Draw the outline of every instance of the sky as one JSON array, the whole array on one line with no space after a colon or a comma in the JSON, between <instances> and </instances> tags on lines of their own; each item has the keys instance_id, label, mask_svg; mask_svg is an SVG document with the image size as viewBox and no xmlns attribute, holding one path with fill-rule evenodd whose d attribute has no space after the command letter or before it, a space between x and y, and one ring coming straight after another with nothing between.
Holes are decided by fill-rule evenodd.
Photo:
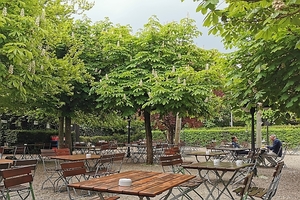
<instances>
[{"instance_id":1,"label":"sky","mask_svg":"<svg viewBox=\"0 0 300 200\"><path fill-rule=\"evenodd\" d=\"M195 39L195 44L200 47L206 49L217 49L221 52L230 52L225 49L221 41L221 38L212 35L208 35L208 28L202 26L203 21L204 17L201 13L197 13L196 9L199 2L193 2L193 0L186 0L182 3L181 0L95 0L95 6L85 14L94 22L102 20L107 17L115 24L128 25L128 24L132 27L134 32L142 28L148 21L151 16L156 15L158 18L161 24L163 24L174 21L179 21L184 18L189 17L196 20L196 24L198 28L202 33L200 37Z\"/></svg>"}]
</instances>

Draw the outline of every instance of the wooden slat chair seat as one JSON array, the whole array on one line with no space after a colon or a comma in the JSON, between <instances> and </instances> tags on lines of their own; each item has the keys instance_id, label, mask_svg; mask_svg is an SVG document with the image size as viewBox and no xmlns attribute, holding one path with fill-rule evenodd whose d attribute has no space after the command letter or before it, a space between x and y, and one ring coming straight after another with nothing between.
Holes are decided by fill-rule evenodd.
<instances>
[{"instance_id":1,"label":"wooden slat chair seat","mask_svg":"<svg viewBox=\"0 0 300 200\"><path fill-rule=\"evenodd\" d=\"M66 185L75 181L78 182L79 182L82 180L87 180L86 175L87 172L83 161L79 161L77 162L69 162L61 163L61 168L63 172L62 174ZM113 196L111 197L106 197L103 199L108 200L114 200L120 198L117 196ZM73 200L70 189L67 185L67 189L70 200ZM80 195L89 196L90 194L90 192L84 193L84 191L80 191L83 193ZM95 200L100 200L100 197L93 197L90 199ZM73 189L74 192L77 196L78 194L78 193L74 187Z\"/></svg>"},{"instance_id":2,"label":"wooden slat chair seat","mask_svg":"<svg viewBox=\"0 0 300 200\"><path fill-rule=\"evenodd\" d=\"M35 197L32 185L33 179L33 177L31 173L31 168L29 165L28 167L12 168L1 171L2 176L4 180L3 181L4 185L2 191L1 189L2 194L6 196L5 199L10 200L12 196L16 196L17 195L22 199L27 199L30 195L31 194L32 199L35 200Z\"/></svg>"},{"instance_id":3,"label":"wooden slat chair seat","mask_svg":"<svg viewBox=\"0 0 300 200\"><path fill-rule=\"evenodd\" d=\"M162 167L164 173L185 173L184 169L182 166L183 161L181 155L179 154L175 154L177 155L161 156L160 159L160 163ZM191 199L192 199L188 194L188 192L193 191L196 195L202 199L204 198L195 190L205 181L207 181L206 180L199 177L196 177L192 179L184 183L183 183L176 187L186 198Z\"/></svg>"},{"instance_id":4,"label":"wooden slat chair seat","mask_svg":"<svg viewBox=\"0 0 300 200\"><path fill-rule=\"evenodd\" d=\"M254 198L260 198L264 200L268 200L275 196L279 183L281 175L282 170L284 165L284 162L283 161L278 163L273 174L273 178L268 188L256 187L250 187L247 192L247 195L253 199Z\"/></svg>"}]
</instances>

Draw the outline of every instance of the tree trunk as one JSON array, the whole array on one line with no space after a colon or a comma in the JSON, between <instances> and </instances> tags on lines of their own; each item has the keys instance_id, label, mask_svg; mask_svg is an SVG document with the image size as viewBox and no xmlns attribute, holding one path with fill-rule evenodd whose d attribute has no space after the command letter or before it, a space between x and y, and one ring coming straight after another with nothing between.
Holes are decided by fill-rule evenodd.
<instances>
[{"instance_id":1,"label":"tree trunk","mask_svg":"<svg viewBox=\"0 0 300 200\"><path fill-rule=\"evenodd\" d=\"M67 147L71 150L69 151L72 152L72 145L71 130L71 117L65 117L65 147Z\"/></svg>"},{"instance_id":2,"label":"tree trunk","mask_svg":"<svg viewBox=\"0 0 300 200\"><path fill-rule=\"evenodd\" d=\"M176 120L175 135L175 146L179 146L178 145L180 141L180 137L181 125L181 117L180 119L178 112L176 115Z\"/></svg>"},{"instance_id":3,"label":"tree trunk","mask_svg":"<svg viewBox=\"0 0 300 200\"><path fill-rule=\"evenodd\" d=\"M64 144L63 137L64 139L64 118L65 117L61 116L59 118L59 131L58 129L59 135L58 148L62 148Z\"/></svg>"},{"instance_id":4,"label":"tree trunk","mask_svg":"<svg viewBox=\"0 0 300 200\"><path fill-rule=\"evenodd\" d=\"M153 156L152 139L151 123L150 120L150 112L146 111L144 111L145 126L146 134L146 139L147 155L147 159L146 164L153 164Z\"/></svg>"},{"instance_id":5,"label":"tree trunk","mask_svg":"<svg viewBox=\"0 0 300 200\"><path fill-rule=\"evenodd\" d=\"M73 127L74 125L75 137L75 141L78 142L79 142L80 138L80 134L79 136L80 133L79 132L80 128L78 124L74 124Z\"/></svg>"}]
</instances>

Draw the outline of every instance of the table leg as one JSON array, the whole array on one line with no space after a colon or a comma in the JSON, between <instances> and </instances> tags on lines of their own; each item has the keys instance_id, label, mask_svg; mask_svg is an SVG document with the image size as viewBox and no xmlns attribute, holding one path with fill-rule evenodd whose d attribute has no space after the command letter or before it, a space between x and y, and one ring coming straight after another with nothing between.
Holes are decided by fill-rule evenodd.
<instances>
[{"instance_id":1,"label":"table leg","mask_svg":"<svg viewBox=\"0 0 300 200\"><path fill-rule=\"evenodd\" d=\"M228 188L228 187L238 171L239 170L235 171L233 175L229 180L227 183L227 184L222 180L224 179L222 179L224 175L227 171L222 171L222 172L221 176L218 172L219 171L215 171L217 176L218 176L219 180L219 182L221 182L222 183L224 187L219 194L217 198L217 199L221 199L221 195L225 192L225 190L227 191L231 198L231 199L235 199L234 198L231 193L229 189Z\"/></svg>"}]
</instances>

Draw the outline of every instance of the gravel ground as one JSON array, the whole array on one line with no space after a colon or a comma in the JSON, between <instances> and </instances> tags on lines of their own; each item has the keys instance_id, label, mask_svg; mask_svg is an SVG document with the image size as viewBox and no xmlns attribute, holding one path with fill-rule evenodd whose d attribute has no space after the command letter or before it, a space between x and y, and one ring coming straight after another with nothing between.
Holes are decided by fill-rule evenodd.
<instances>
[{"instance_id":1,"label":"gravel ground","mask_svg":"<svg viewBox=\"0 0 300 200\"><path fill-rule=\"evenodd\" d=\"M300 155L286 155L285 159L284 159L286 166L283 170L278 190L273 200L295 200L299 199L299 195L300 171ZM45 199L52 200L67 200L69 199L66 191L62 192L54 192L52 188L41 189L41 183L46 179L45 175L43 171L43 167L41 163L39 163L37 169L34 179L33 187L35 192L36 200L41 200ZM258 167L258 177L255 177L254 180L256 186L267 187L272 179L272 174L275 168L266 168ZM161 166L157 165L148 165L137 163L124 162L123 164L122 171L133 170L157 171L162 172ZM207 190L203 185L198 188L199 193L206 198ZM122 195L120 199L132 200L130 199L138 199L137 197ZM196 161L194 157L185 157L184 159L187 161ZM90 199L86 197L76 198L75 199ZM152 199L156 200L160 198L162 195ZM197 197L193 199L198 199ZM232 186L229 187L232 189ZM239 199L238 197L235 199Z\"/></svg>"}]
</instances>

